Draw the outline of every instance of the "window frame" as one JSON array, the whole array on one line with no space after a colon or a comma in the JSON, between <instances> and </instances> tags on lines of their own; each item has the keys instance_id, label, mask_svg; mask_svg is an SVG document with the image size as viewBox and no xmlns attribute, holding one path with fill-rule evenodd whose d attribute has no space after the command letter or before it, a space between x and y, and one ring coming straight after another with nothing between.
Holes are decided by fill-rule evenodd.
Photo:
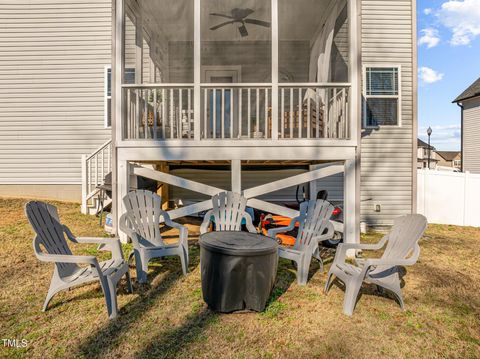
<instances>
[{"instance_id":1,"label":"window frame","mask_svg":"<svg viewBox=\"0 0 480 359\"><path fill-rule=\"evenodd\" d=\"M110 89L110 95L108 95L108 75L109 71L111 72L111 65L105 65L104 68L104 128L107 129L111 129L111 123L109 126L108 121L108 102L112 100L112 89ZM131 69L136 70L133 68L127 68L123 71L126 73L128 69ZM113 82L113 78L112 73L111 76L111 85Z\"/></svg>"},{"instance_id":2,"label":"window frame","mask_svg":"<svg viewBox=\"0 0 480 359\"><path fill-rule=\"evenodd\" d=\"M384 64L368 63L362 65L362 102L363 106L362 111L362 122L363 128L369 129L383 127L395 128L396 127L402 127L402 68L401 64ZM398 95L367 95L367 68L397 68L398 83ZM393 125L384 124L376 125L367 125L367 100L371 98L397 99L397 124Z\"/></svg>"}]
</instances>

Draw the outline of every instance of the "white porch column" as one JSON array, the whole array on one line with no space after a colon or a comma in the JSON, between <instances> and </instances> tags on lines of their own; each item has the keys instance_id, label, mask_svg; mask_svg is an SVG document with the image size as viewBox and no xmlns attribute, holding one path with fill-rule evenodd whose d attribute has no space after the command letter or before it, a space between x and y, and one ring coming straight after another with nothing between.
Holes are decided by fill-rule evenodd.
<instances>
[{"instance_id":1,"label":"white porch column","mask_svg":"<svg viewBox=\"0 0 480 359\"><path fill-rule=\"evenodd\" d=\"M112 31L113 35L112 40L112 105L111 111L112 117L112 124L111 122L112 131L112 205L113 227L114 233L118 233L118 214L119 212L117 199L119 195L118 186L118 165L117 160L118 151L117 147L118 141L122 141L122 115L123 111L122 90L122 86L124 71L124 38L125 34L124 5L124 0L116 0L112 3L114 4L112 24Z\"/></svg>"},{"instance_id":2,"label":"white porch column","mask_svg":"<svg viewBox=\"0 0 480 359\"><path fill-rule=\"evenodd\" d=\"M272 75L271 73L272 81L272 91L271 106L272 110L271 114L272 118L271 131L272 140L278 140L278 122L279 117L278 100L279 96L278 75L278 57L279 49L278 16L278 0L272 0L271 4L272 8L272 33L271 31L272 39Z\"/></svg>"},{"instance_id":3,"label":"white porch column","mask_svg":"<svg viewBox=\"0 0 480 359\"><path fill-rule=\"evenodd\" d=\"M199 141L201 137L201 89L200 85L201 81L201 0L194 0L194 117L194 140Z\"/></svg>"},{"instance_id":4,"label":"white porch column","mask_svg":"<svg viewBox=\"0 0 480 359\"><path fill-rule=\"evenodd\" d=\"M241 182L241 160L232 160L231 163L231 185L232 191L240 194L242 189Z\"/></svg>"},{"instance_id":5,"label":"white porch column","mask_svg":"<svg viewBox=\"0 0 480 359\"><path fill-rule=\"evenodd\" d=\"M344 184L344 243L358 243L360 239L359 236L359 220L357 210L357 200L356 161L355 159L350 159L345 161ZM353 255L350 252L349 255Z\"/></svg>"}]
</instances>

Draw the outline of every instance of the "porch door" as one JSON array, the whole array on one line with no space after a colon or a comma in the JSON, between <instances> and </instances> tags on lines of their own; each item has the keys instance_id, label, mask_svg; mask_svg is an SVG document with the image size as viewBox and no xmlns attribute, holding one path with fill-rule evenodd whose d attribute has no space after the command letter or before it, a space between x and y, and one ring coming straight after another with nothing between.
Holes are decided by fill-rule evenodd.
<instances>
[{"instance_id":1,"label":"porch door","mask_svg":"<svg viewBox=\"0 0 480 359\"><path fill-rule=\"evenodd\" d=\"M209 108L214 110L209 112L209 123L213 124L214 115L213 111L215 111L215 138L221 138L222 132L222 125L223 127L223 132L228 138L230 133L230 127L232 124L233 119L230 118L231 110L231 89L224 89L223 93L224 95L222 100L222 91L221 89L217 89L214 96L212 91L209 96ZM204 69L204 82L209 83L222 84L237 83L239 80L239 70L233 69ZM222 112L222 102L223 100L223 115ZM223 124L222 123L222 118L224 119Z\"/></svg>"}]
</instances>

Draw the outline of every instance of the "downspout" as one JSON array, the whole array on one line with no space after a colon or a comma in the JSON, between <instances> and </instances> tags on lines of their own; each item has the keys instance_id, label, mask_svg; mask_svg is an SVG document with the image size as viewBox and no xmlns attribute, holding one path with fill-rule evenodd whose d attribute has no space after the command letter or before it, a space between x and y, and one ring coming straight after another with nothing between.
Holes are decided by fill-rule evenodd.
<instances>
[{"instance_id":1,"label":"downspout","mask_svg":"<svg viewBox=\"0 0 480 359\"><path fill-rule=\"evenodd\" d=\"M461 171L463 174L464 170L464 162L463 143L463 130L464 126L463 125L464 113L464 109L463 105L457 102L456 104L461 108L461 160L460 158L461 164Z\"/></svg>"}]
</instances>

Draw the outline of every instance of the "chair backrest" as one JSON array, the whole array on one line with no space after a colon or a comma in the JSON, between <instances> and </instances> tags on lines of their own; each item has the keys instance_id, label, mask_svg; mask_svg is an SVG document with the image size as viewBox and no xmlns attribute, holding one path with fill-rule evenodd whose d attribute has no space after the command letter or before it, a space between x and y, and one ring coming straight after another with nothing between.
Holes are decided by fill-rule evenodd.
<instances>
[{"instance_id":1,"label":"chair backrest","mask_svg":"<svg viewBox=\"0 0 480 359\"><path fill-rule=\"evenodd\" d=\"M67 255L72 255L72 253L65 238L63 227L59 220L57 209L55 206L39 201L30 201L25 206L25 213L30 224L36 234L35 241L39 244L44 247L46 252L50 254ZM71 274L79 267L75 264L65 263L56 263L60 276L66 276Z\"/></svg>"},{"instance_id":2,"label":"chair backrest","mask_svg":"<svg viewBox=\"0 0 480 359\"><path fill-rule=\"evenodd\" d=\"M147 190L137 190L129 192L123 199L123 202L126 208L128 221L128 224L138 236L139 243L143 246L163 246L164 244L160 231L160 224L163 220L165 211L161 209L162 202L161 197L154 193Z\"/></svg>"},{"instance_id":3,"label":"chair backrest","mask_svg":"<svg viewBox=\"0 0 480 359\"><path fill-rule=\"evenodd\" d=\"M212 215L214 216L215 224L215 231L241 231L242 218L245 216L250 216L245 211L247 201L246 198L237 193L231 192L222 192L212 197Z\"/></svg>"},{"instance_id":4,"label":"chair backrest","mask_svg":"<svg viewBox=\"0 0 480 359\"><path fill-rule=\"evenodd\" d=\"M396 218L393 226L391 230L387 235L388 239L387 245L382 258L390 258L403 259L407 258L423 235L427 227L427 220L423 215L417 214L412 214Z\"/></svg>"},{"instance_id":5,"label":"chair backrest","mask_svg":"<svg viewBox=\"0 0 480 359\"><path fill-rule=\"evenodd\" d=\"M312 238L322 235L327 227L333 211L335 207L327 201L320 199L315 200L311 200L300 203L300 221L297 238L293 249L302 250L309 248L314 249L318 243Z\"/></svg>"}]
</instances>

